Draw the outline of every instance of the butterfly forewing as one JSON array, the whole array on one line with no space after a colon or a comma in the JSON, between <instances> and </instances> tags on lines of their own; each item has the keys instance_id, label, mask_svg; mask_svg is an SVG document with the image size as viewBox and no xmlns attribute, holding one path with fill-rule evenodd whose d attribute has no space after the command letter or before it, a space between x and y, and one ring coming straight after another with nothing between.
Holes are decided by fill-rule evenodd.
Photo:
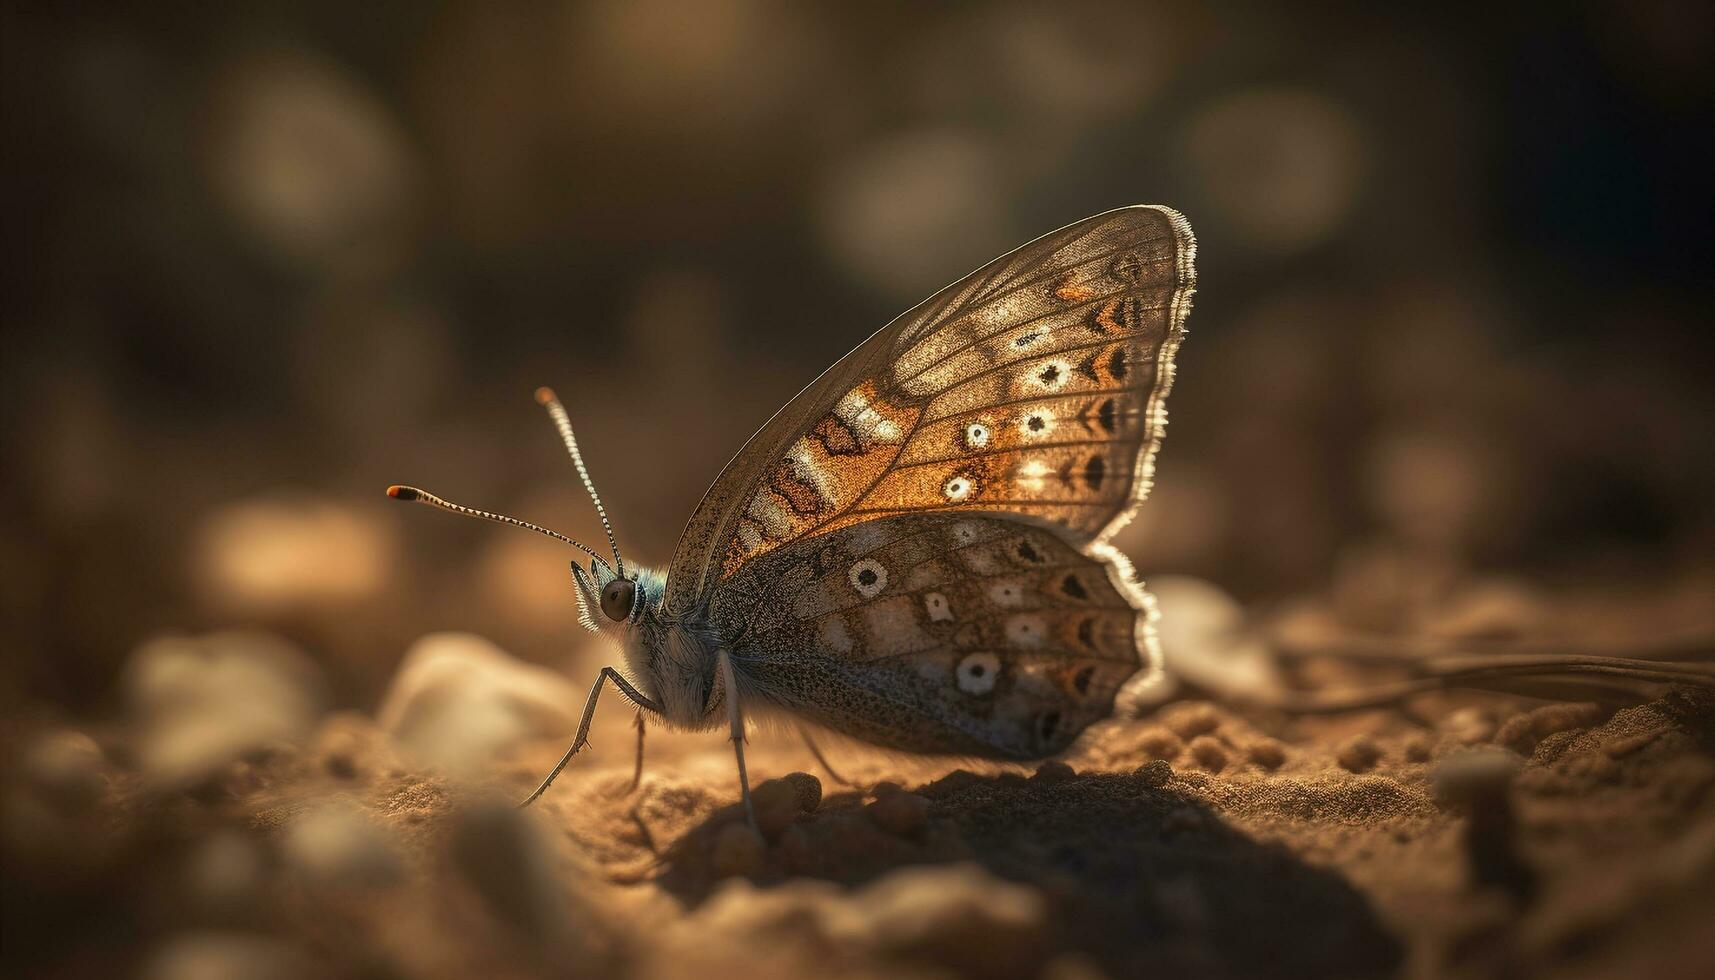
<instances>
[{"instance_id":1,"label":"butterfly forewing","mask_svg":"<svg viewBox=\"0 0 1715 980\"><path fill-rule=\"evenodd\" d=\"M780 548L881 517L930 512L989 512L1030 518L1053 525L1077 548L1097 542L1121 523L1147 488L1149 462L1162 433L1164 399L1194 284L1194 242L1186 222L1169 208L1132 207L1087 219L1020 248L956 283L879 332L791 402L729 465L692 517L670 570L669 608L686 609L755 560Z\"/></svg>"},{"instance_id":2,"label":"butterfly forewing","mask_svg":"<svg viewBox=\"0 0 1715 980\"><path fill-rule=\"evenodd\" d=\"M883 517L796 541L748 563L716 590L710 609L716 628L733 640L734 661L759 695L831 729L883 746L912 751L1033 759L1060 751L1091 723L1110 713L1117 689L1136 672L1147 613L1128 600L1121 570L1070 545L1058 529L996 516L936 514Z\"/></svg>"}]
</instances>

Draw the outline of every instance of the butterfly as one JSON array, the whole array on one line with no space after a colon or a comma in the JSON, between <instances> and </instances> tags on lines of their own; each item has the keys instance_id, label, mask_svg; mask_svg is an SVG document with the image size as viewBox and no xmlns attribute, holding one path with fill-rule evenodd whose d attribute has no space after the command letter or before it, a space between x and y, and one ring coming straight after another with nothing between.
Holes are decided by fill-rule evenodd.
<instances>
[{"instance_id":1,"label":"butterfly","mask_svg":"<svg viewBox=\"0 0 1715 980\"><path fill-rule=\"evenodd\" d=\"M639 709L639 767L644 718L690 731L727 728L735 750L742 802L751 812L744 751L745 713L783 714L887 749L1027 761L1061 753L1087 726L1112 714L1118 690L1142 671L1157 671L1152 601L1109 540L1147 493L1166 420L1164 405L1195 288L1195 238L1184 216L1164 206L1133 206L1086 218L999 257L880 329L791 400L733 458L694 510L666 571L626 565L562 405L547 388L539 392L591 497L609 541L612 561L568 537L516 518L468 508L413 487L392 486L388 495L546 533L585 552L590 566L571 565L583 623L618 636L625 666L601 669L568 752L522 806L537 800L585 743L603 685L610 683Z\"/></svg>"}]
</instances>

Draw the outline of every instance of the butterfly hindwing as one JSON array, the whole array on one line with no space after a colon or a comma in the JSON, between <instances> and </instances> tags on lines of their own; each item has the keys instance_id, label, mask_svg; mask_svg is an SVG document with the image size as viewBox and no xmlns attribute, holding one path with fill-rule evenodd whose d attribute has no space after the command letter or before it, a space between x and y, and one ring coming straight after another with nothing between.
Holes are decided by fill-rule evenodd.
<instances>
[{"instance_id":1,"label":"butterfly hindwing","mask_svg":"<svg viewBox=\"0 0 1715 980\"><path fill-rule=\"evenodd\" d=\"M799 540L748 563L716 592L711 608L714 624L733 641L733 660L757 694L821 725L879 745L912 751L1006 758L1038 758L1060 751L1091 723L1110 713L1116 691L1140 667L1140 639L1148 616L1127 593L1131 588L1120 565L1084 554L1050 526L991 515L937 512L883 517Z\"/></svg>"},{"instance_id":2,"label":"butterfly hindwing","mask_svg":"<svg viewBox=\"0 0 1715 980\"><path fill-rule=\"evenodd\" d=\"M1075 547L1088 548L1121 524L1148 486L1150 463L1164 425L1163 403L1194 285L1194 241L1184 219L1169 209L1150 206L1123 209L1087 219L1017 249L946 289L873 336L790 403L741 451L706 496L687 528L669 574L669 606L690 606L756 560L780 548L882 517L929 512L992 512L1030 518L1053 526Z\"/></svg>"}]
</instances>

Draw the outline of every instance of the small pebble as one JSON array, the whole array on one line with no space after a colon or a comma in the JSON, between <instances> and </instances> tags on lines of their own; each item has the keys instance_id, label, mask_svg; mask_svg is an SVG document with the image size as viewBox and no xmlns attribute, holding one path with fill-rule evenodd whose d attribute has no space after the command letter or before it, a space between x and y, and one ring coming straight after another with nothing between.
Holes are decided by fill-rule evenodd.
<instances>
[{"instance_id":1,"label":"small pebble","mask_svg":"<svg viewBox=\"0 0 1715 980\"><path fill-rule=\"evenodd\" d=\"M583 694L563 672L520 660L483 637L467 633L432 633L417 640L404 655L377 712L377 723L399 749L421 764L461 779L484 779L492 770L495 758L531 739L561 739L577 725L573 706L582 702Z\"/></svg>"},{"instance_id":2,"label":"small pebble","mask_svg":"<svg viewBox=\"0 0 1715 980\"><path fill-rule=\"evenodd\" d=\"M1164 760L1156 759L1142 766L1136 770L1136 774L1144 786L1150 788L1157 788L1164 785L1171 780L1173 773L1171 765Z\"/></svg>"},{"instance_id":3,"label":"small pebble","mask_svg":"<svg viewBox=\"0 0 1715 980\"><path fill-rule=\"evenodd\" d=\"M868 813L877 826L890 833L901 836L916 834L927 824L930 801L922 796L902 792L889 794L878 799L867 807Z\"/></svg>"},{"instance_id":4,"label":"small pebble","mask_svg":"<svg viewBox=\"0 0 1715 980\"><path fill-rule=\"evenodd\" d=\"M1182 738L1189 739L1215 731L1220 726L1220 716L1213 705L1206 703L1187 704L1180 710L1172 713L1166 720L1167 726Z\"/></svg>"},{"instance_id":5,"label":"small pebble","mask_svg":"<svg viewBox=\"0 0 1715 980\"><path fill-rule=\"evenodd\" d=\"M1381 756L1381 749L1374 740L1366 735L1357 735L1345 741L1340 747L1336 756L1338 763L1347 770L1356 773L1366 772L1375 766Z\"/></svg>"},{"instance_id":6,"label":"small pebble","mask_svg":"<svg viewBox=\"0 0 1715 980\"><path fill-rule=\"evenodd\" d=\"M1184 751L1184 745L1178 737L1166 729L1153 729L1142 734L1139 739L1138 746L1144 753L1155 759L1170 761L1177 758Z\"/></svg>"},{"instance_id":7,"label":"small pebble","mask_svg":"<svg viewBox=\"0 0 1715 980\"><path fill-rule=\"evenodd\" d=\"M1284 746L1277 740L1269 738L1262 738L1251 743L1247 748L1248 755L1252 762L1270 770L1276 769L1285 762L1286 755Z\"/></svg>"},{"instance_id":8,"label":"small pebble","mask_svg":"<svg viewBox=\"0 0 1715 980\"><path fill-rule=\"evenodd\" d=\"M774 840L803 815L814 810L821 802L821 784L815 777L806 773L792 773L783 778L766 782L752 790L752 800L759 828L767 839Z\"/></svg>"},{"instance_id":9,"label":"small pebble","mask_svg":"<svg viewBox=\"0 0 1715 980\"><path fill-rule=\"evenodd\" d=\"M871 790L870 795L874 798L879 798L886 795L897 793L904 792L904 788L897 783L890 781L882 781L875 784Z\"/></svg>"},{"instance_id":10,"label":"small pebble","mask_svg":"<svg viewBox=\"0 0 1715 980\"><path fill-rule=\"evenodd\" d=\"M175 789L203 789L224 776L234 761L260 762L308 738L323 710L324 684L320 667L306 654L281 638L259 633L225 632L196 637L168 635L145 642L131 656L124 673L130 709L139 725L139 759L145 778L157 786Z\"/></svg>"},{"instance_id":11,"label":"small pebble","mask_svg":"<svg viewBox=\"0 0 1715 980\"><path fill-rule=\"evenodd\" d=\"M305 879L321 886L344 889L388 886L402 879L405 872L401 859L381 830L362 813L353 807L335 804L322 807L307 814L290 827L283 842L284 853L289 865Z\"/></svg>"},{"instance_id":12,"label":"small pebble","mask_svg":"<svg viewBox=\"0 0 1715 980\"><path fill-rule=\"evenodd\" d=\"M1208 735L1199 735L1191 740L1189 748L1197 763L1208 771L1217 773L1223 770L1227 764L1228 758L1226 749L1218 740Z\"/></svg>"},{"instance_id":13,"label":"small pebble","mask_svg":"<svg viewBox=\"0 0 1715 980\"><path fill-rule=\"evenodd\" d=\"M1040 766L1033 777L1034 781L1049 783L1058 782L1075 777L1076 773L1072 766L1062 761L1056 760L1049 760Z\"/></svg>"},{"instance_id":14,"label":"small pebble","mask_svg":"<svg viewBox=\"0 0 1715 980\"><path fill-rule=\"evenodd\" d=\"M795 804L801 812L807 813L812 812L819 807L823 798L823 788L819 779L814 775L803 772L794 772L782 777L780 781L786 783L792 787Z\"/></svg>"},{"instance_id":15,"label":"small pebble","mask_svg":"<svg viewBox=\"0 0 1715 980\"><path fill-rule=\"evenodd\" d=\"M764 841L743 820L722 825L715 838L711 854L713 868L718 875L725 877L757 874L763 869L765 856Z\"/></svg>"},{"instance_id":16,"label":"small pebble","mask_svg":"<svg viewBox=\"0 0 1715 980\"><path fill-rule=\"evenodd\" d=\"M851 896L842 914L860 944L884 961L908 966L912 976L1031 977L1037 976L1050 948L1050 906L1036 889L1003 880L971 863L897 869ZM892 975L883 968L875 975Z\"/></svg>"}]
</instances>

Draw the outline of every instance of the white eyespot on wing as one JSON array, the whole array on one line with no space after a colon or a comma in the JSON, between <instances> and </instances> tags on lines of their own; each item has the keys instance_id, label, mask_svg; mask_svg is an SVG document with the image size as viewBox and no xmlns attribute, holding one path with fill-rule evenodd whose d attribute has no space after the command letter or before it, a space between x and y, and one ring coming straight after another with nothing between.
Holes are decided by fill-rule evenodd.
<instances>
[{"instance_id":1,"label":"white eyespot on wing","mask_svg":"<svg viewBox=\"0 0 1715 980\"><path fill-rule=\"evenodd\" d=\"M963 430L961 436L964 447L969 450L975 450L984 448L991 442L992 432L988 425L979 421L974 421L967 424Z\"/></svg>"},{"instance_id":2,"label":"white eyespot on wing","mask_svg":"<svg viewBox=\"0 0 1715 980\"><path fill-rule=\"evenodd\" d=\"M969 521L962 521L953 525L951 529L951 537L955 546L962 547L976 542L981 534L978 525Z\"/></svg>"},{"instance_id":3,"label":"white eyespot on wing","mask_svg":"<svg viewBox=\"0 0 1715 980\"><path fill-rule=\"evenodd\" d=\"M1067 384L1073 367L1065 360L1055 359L1044 362L1030 365L1023 373L1021 380L1027 389L1046 391L1058 391Z\"/></svg>"},{"instance_id":4,"label":"white eyespot on wing","mask_svg":"<svg viewBox=\"0 0 1715 980\"><path fill-rule=\"evenodd\" d=\"M944 496L948 501L956 503L961 502L970 497L975 488L975 482L970 477L963 474L954 474L943 483L942 490Z\"/></svg>"},{"instance_id":5,"label":"white eyespot on wing","mask_svg":"<svg viewBox=\"0 0 1715 980\"><path fill-rule=\"evenodd\" d=\"M959 661L955 669L955 678L958 688L967 694L980 696L989 693L994 688L1000 672L1000 660L993 652L979 651L967 655Z\"/></svg>"},{"instance_id":6,"label":"white eyespot on wing","mask_svg":"<svg viewBox=\"0 0 1715 980\"><path fill-rule=\"evenodd\" d=\"M853 563L848 572L848 580L854 589L865 598L873 598L881 593L887 586L888 574L886 568L879 562L873 559L865 558Z\"/></svg>"},{"instance_id":7,"label":"white eyespot on wing","mask_svg":"<svg viewBox=\"0 0 1715 980\"><path fill-rule=\"evenodd\" d=\"M819 631L820 642L827 648L842 653L850 653L855 644L843 617L837 615L828 617L822 621Z\"/></svg>"},{"instance_id":8,"label":"white eyespot on wing","mask_svg":"<svg viewBox=\"0 0 1715 980\"><path fill-rule=\"evenodd\" d=\"M1046 625L1042 616L1035 614L1009 616L1005 626L1005 634L1009 642L1016 647L1030 649L1041 647L1046 639Z\"/></svg>"},{"instance_id":9,"label":"white eyespot on wing","mask_svg":"<svg viewBox=\"0 0 1715 980\"><path fill-rule=\"evenodd\" d=\"M991 603L1000 608L1017 608L1023 604L1026 589L1023 579L1007 578L995 580L987 583L985 591Z\"/></svg>"},{"instance_id":10,"label":"white eyespot on wing","mask_svg":"<svg viewBox=\"0 0 1715 980\"><path fill-rule=\"evenodd\" d=\"M1057 417L1053 411L1045 407L1038 407L1025 412L1019 420L1020 435L1027 440L1037 440L1045 438L1054 431L1057 424Z\"/></svg>"},{"instance_id":11,"label":"white eyespot on wing","mask_svg":"<svg viewBox=\"0 0 1715 980\"><path fill-rule=\"evenodd\" d=\"M1034 492L1042 490L1047 478L1052 472L1051 467L1045 462L1039 459L1027 459L1016 468L1016 481L1022 488Z\"/></svg>"},{"instance_id":12,"label":"white eyespot on wing","mask_svg":"<svg viewBox=\"0 0 1715 980\"><path fill-rule=\"evenodd\" d=\"M945 595L939 592L929 592L924 597L925 609L931 620L936 622L951 621L954 617L949 601Z\"/></svg>"}]
</instances>

